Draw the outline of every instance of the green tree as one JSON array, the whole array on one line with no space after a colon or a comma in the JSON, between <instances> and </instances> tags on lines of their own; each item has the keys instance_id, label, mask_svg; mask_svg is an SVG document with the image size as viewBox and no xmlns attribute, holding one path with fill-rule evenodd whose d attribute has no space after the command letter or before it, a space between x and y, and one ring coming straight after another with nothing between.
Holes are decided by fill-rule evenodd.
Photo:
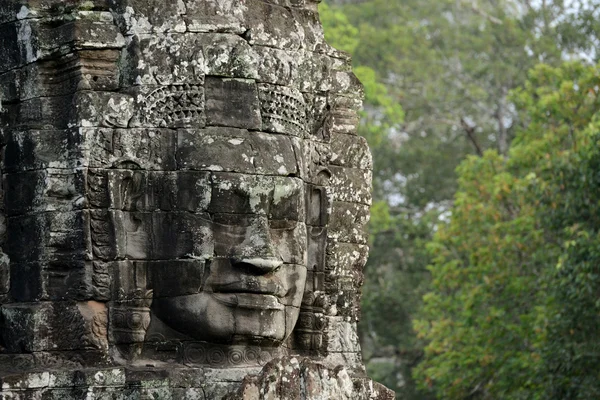
<instances>
[{"instance_id":1,"label":"green tree","mask_svg":"<svg viewBox=\"0 0 600 400\"><path fill-rule=\"evenodd\" d=\"M425 296L422 317L416 324L419 334L428 340L425 361L415 370L421 384L446 399L497 399L597 398L599 374L597 344L599 305L596 294L600 288L596 258L598 221L591 217L598 206L599 162L597 140L590 140L591 132L597 132L600 103L597 92L600 82L597 68L578 63L569 63L557 68L541 64L531 72L525 87L512 93L511 99L520 111L519 130L506 158L495 151L487 151L483 157L469 157L459 168L459 184L449 224L440 227L429 247L435 259L430 267L433 276L432 291Z\"/></svg>"},{"instance_id":2,"label":"green tree","mask_svg":"<svg viewBox=\"0 0 600 400\"><path fill-rule=\"evenodd\" d=\"M481 155L488 149L495 149L504 156L524 117L508 92L526 83L527 71L541 60L551 65L559 65L564 57L577 58L587 51L589 59L596 56L591 50L597 40L596 6L591 1L580 1L580 7L569 8L566 1L553 0L534 2L523 0L502 0L490 2L481 0L339 0L320 5L327 41L352 53L356 73L365 84L367 97L360 133L367 138L372 149L375 162L373 219L371 225L371 252L366 271L361 328L364 353L370 374L395 389L401 398L425 399L425 394L417 392L409 371L421 360L425 339L418 337L412 328L412 320L420 308L422 295L428 290L430 274L425 267L431 262L425 247L440 222L447 218L457 186L456 168L467 155Z\"/></svg>"}]
</instances>

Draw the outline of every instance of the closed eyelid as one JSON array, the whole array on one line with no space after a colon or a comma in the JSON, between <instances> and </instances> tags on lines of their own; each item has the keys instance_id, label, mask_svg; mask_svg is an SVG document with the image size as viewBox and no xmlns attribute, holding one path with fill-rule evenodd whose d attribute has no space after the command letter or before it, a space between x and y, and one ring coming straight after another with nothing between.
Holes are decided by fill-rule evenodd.
<instances>
[{"instance_id":1,"label":"closed eyelid","mask_svg":"<svg viewBox=\"0 0 600 400\"><path fill-rule=\"evenodd\" d=\"M275 230L293 230L297 228L301 223L302 222L297 220L291 219L275 219L269 221L269 225L270 229Z\"/></svg>"}]
</instances>

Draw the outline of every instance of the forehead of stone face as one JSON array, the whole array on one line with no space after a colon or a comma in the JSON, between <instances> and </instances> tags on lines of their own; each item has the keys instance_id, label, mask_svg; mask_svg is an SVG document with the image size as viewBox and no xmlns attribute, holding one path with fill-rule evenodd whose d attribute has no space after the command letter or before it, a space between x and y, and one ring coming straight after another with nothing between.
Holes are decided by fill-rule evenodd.
<instances>
[{"instance_id":1,"label":"forehead of stone face","mask_svg":"<svg viewBox=\"0 0 600 400\"><path fill-rule=\"evenodd\" d=\"M279 176L302 176L302 160L301 141L297 138L226 127L209 127L204 129L182 129L178 131L178 145L177 158L178 168L188 170L202 170L232 172Z\"/></svg>"}]
</instances>

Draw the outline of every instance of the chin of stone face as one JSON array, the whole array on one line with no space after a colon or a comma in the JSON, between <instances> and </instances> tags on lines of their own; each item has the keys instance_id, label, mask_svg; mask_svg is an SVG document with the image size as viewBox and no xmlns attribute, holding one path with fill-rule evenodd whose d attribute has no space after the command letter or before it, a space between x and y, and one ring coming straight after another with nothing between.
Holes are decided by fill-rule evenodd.
<instances>
[{"instance_id":1,"label":"chin of stone face","mask_svg":"<svg viewBox=\"0 0 600 400\"><path fill-rule=\"evenodd\" d=\"M314 0L122 0L60 1L4 0L0 6L0 133L2 180L0 211L0 374L4 394L14 399L47 398L127 398L122 396L185 399L242 398L322 398L389 398L390 393L364 377L356 328L362 272L368 252L365 228L369 218L372 160L366 141L356 134L363 89L351 71L349 56L326 45ZM295 394L297 385L309 385L309 392Z\"/></svg>"}]
</instances>

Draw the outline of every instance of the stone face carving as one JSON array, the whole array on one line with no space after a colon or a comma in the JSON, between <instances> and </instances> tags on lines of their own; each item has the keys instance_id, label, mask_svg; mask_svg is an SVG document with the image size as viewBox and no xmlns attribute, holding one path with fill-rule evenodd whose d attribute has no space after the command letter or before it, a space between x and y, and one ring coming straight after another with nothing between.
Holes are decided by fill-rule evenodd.
<instances>
[{"instance_id":1,"label":"stone face carving","mask_svg":"<svg viewBox=\"0 0 600 400\"><path fill-rule=\"evenodd\" d=\"M293 370L304 361L305 380L342 368L350 375L322 393L347 393L351 383L362 387L354 398L388 398L384 389L373 390L363 372L356 332L362 271L367 255L366 239L372 162L365 140L355 135L362 94L347 56L325 44L314 0L127 0L57 1L6 0L0 4L0 134L2 181L0 218L0 380L12 398L28 398L46 390L57 398L76 398L82 392L103 395L118 393L165 398L220 398L237 390L247 374L246 389L273 373L273 364ZM90 379L72 372L83 367Z\"/></svg>"}]
</instances>

